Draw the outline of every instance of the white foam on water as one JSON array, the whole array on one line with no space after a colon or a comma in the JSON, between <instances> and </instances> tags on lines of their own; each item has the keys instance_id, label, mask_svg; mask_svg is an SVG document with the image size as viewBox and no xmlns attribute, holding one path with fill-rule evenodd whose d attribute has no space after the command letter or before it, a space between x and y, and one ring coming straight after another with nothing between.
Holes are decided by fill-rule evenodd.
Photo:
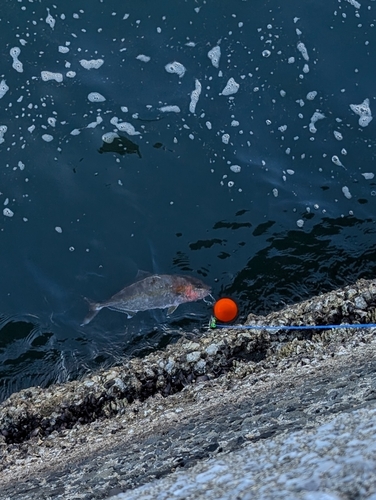
<instances>
[{"instance_id":1,"label":"white foam on water","mask_svg":"<svg viewBox=\"0 0 376 500\"><path fill-rule=\"evenodd\" d=\"M91 60L81 59L79 62L82 67L88 70L94 69L98 69L104 64L104 60L102 59L93 59Z\"/></svg>"},{"instance_id":2,"label":"white foam on water","mask_svg":"<svg viewBox=\"0 0 376 500\"><path fill-rule=\"evenodd\" d=\"M1 125L0 128L0 144L4 143L5 141L4 136L8 129L6 125Z\"/></svg>"},{"instance_id":3,"label":"white foam on water","mask_svg":"<svg viewBox=\"0 0 376 500\"><path fill-rule=\"evenodd\" d=\"M21 171L24 170L25 166L25 164L21 161L19 161L18 164L18 166Z\"/></svg>"},{"instance_id":4,"label":"white foam on water","mask_svg":"<svg viewBox=\"0 0 376 500\"><path fill-rule=\"evenodd\" d=\"M52 16L50 13L50 10L47 8L48 15L47 16L45 20L45 22L52 28L50 29L54 29L54 28L56 21Z\"/></svg>"},{"instance_id":5,"label":"white foam on water","mask_svg":"<svg viewBox=\"0 0 376 500\"><path fill-rule=\"evenodd\" d=\"M300 219L299 218L296 222L297 226L300 228L302 228L304 225L304 220Z\"/></svg>"},{"instance_id":6,"label":"white foam on water","mask_svg":"<svg viewBox=\"0 0 376 500\"><path fill-rule=\"evenodd\" d=\"M242 168L238 165L231 165L230 168L231 171L235 173L240 173L241 169Z\"/></svg>"},{"instance_id":7,"label":"white foam on water","mask_svg":"<svg viewBox=\"0 0 376 500\"><path fill-rule=\"evenodd\" d=\"M240 85L237 83L236 82L232 76L228 81L224 89L222 90L221 94L226 96L234 94L238 92Z\"/></svg>"},{"instance_id":8,"label":"white foam on water","mask_svg":"<svg viewBox=\"0 0 376 500\"><path fill-rule=\"evenodd\" d=\"M342 189L342 191L344 195L347 199L351 199L352 197L351 193L350 192L348 187L347 186L343 186Z\"/></svg>"},{"instance_id":9,"label":"white foam on water","mask_svg":"<svg viewBox=\"0 0 376 500\"><path fill-rule=\"evenodd\" d=\"M366 127L372 120L373 119L372 116L364 116L364 115L359 118L358 122L361 127Z\"/></svg>"},{"instance_id":10,"label":"white foam on water","mask_svg":"<svg viewBox=\"0 0 376 500\"><path fill-rule=\"evenodd\" d=\"M90 92L87 97L89 101L93 103L102 102L106 101L106 99L104 96L97 92Z\"/></svg>"},{"instance_id":11,"label":"white foam on water","mask_svg":"<svg viewBox=\"0 0 376 500\"><path fill-rule=\"evenodd\" d=\"M158 108L158 109L163 112L172 112L177 113L181 112L181 109L176 105L168 105Z\"/></svg>"},{"instance_id":12,"label":"white foam on water","mask_svg":"<svg viewBox=\"0 0 376 500\"><path fill-rule=\"evenodd\" d=\"M338 131L334 131L333 133L335 138L340 141L341 140L343 140L343 138L342 134Z\"/></svg>"},{"instance_id":13,"label":"white foam on water","mask_svg":"<svg viewBox=\"0 0 376 500\"><path fill-rule=\"evenodd\" d=\"M317 91L313 91L309 92L306 96L307 100L313 100L317 95Z\"/></svg>"},{"instance_id":14,"label":"white foam on water","mask_svg":"<svg viewBox=\"0 0 376 500\"><path fill-rule=\"evenodd\" d=\"M41 77L43 81L47 81L54 80L59 83L61 83L63 80L63 75L60 73L56 73L48 71L42 71L41 73Z\"/></svg>"},{"instance_id":15,"label":"white foam on water","mask_svg":"<svg viewBox=\"0 0 376 500\"><path fill-rule=\"evenodd\" d=\"M11 209L7 208L4 208L3 211L3 215L7 217L13 217L14 213Z\"/></svg>"},{"instance_id":16,"label":"white foam on water","mask_svg":"<svg viewBox=\"0 0 376 500\"><path fill-rule=\"evenodd\" d=\"M355 0L346 0L346 1L357 9L360 9L361 5L360 3Z\"/></svg>"},{"instance_id":17,"label":"white foam on water","mask_svg":"<svg viewBox=\"0 0 376 500\"><path fill-rule=\"evenodd\" d=\"M191 94L191 98L189 106L189 111L193 114L195 113L196 107L197 104L202 90L202 88L201 84L197 78L195 81L195 90L193 90Z\"/></svg>"},{"instance_id":18,"label":"white foam on water","mask_svg":"<svg viewBox=\"0 0 376 500\"><path fill-rule=\"evenodd\" d=\"M332 157L332 161L335 165L340 166L344 168L345 168L341 161L340 160L338 156L334 155Z\"/></svg>"},{"instance_id":19,"label":"white foam on water","mask_svg":"<svg viewBox=\"0 0 376 500\"><path fill-rule=\"evenodd\" d=\"M121 122L116 125L119 131L121 131L125 132L129 135L140 135L140 132L135 130L134 126L128 122Z\"/></svg>"},{"instance_id":20,"label":"white foam on water","mask_svg":"<svg viewBox=\"0 0 376 500\"><path fill-rule=\"evenodd\" d=\"M113 132L108 132L102 135L102 141L108 144L110 144L115 140L113 139L119 138L119 135L117 133Z\"/></svg>"},{"instance_id":21,"label":"white foam on water","mask_svg":"<svg viewBox=\"0 0 376 500\"><path fill-rule=\"evenodd\" d=\"M18 57L21 53L21 49L18 47L12 47L9 52L10 55L14 58L14 57Z\"/></svg>"},{"instance_id":22,"label":"white foam on water","mask_svg":"<svg viewBox=\"0 0 376 500\"><path fill-rule=\"evenodd\" d=\"M226 133L222 135L222 141L224 144L228 144L230 139L230 135Z\"/></svg>"},{"instance_id":23,"label":"white foam on water","mask_svg":"<svg viewBox=\"0 0 376 500\"><path fill-rule=\"evenodd\" d=\"M311 123L316 123L317 121L325 118L325 115L322 113L317 111L312 115L311 119Z\"/></svg>"},{"instance_id":24,"label":"white foam on water","mask_svg":"<svg viewBox=\"0 0 376 500\"><path fill-rule=\"evenodd\" d=\"M63 232L61 227L60 226L56 226L55 229L55 231L61 234Z\"/></svg>"},{"instance_id":25,"label":"white foam on water","mask_svg":"<svg viewBox=\"0 0 376 500\"><path fill-rule=\"evenodd\" d=\"M365 177L364 178L367 180L370 180L374 178L375 174L371 172L367 172L369 173L364 173L360 174Z\"/></svg>"},{"instance_id":26,"label":"white foam on water","mask_svg":"<svg viewBox=\"0 0 376 500\"><path fill-rule=\"evenodd\" d=\"M136 58L136 59L146 63L150 61L151 59L151 57L149 56L143 55L145 54L139 54Z\"/></svg>"},{"instance_id":27,"label":"white foam on water","mask_svg":"<svg viewBox=\"0 0 376 500\"><path fill-rule=\"evenodd\" d=\"M218 45L214 47L207 53L208 58L210 59L212 64L215 68L219 68L219 64L221 55L221 50L219 45Z\"/></svg>"},{"instance_id":28,"label":"white foam on water","mask_svg":"<svg viewBox=\"0 0 376 500\"><path fill-rule=\"evenodd\" d=\"M52 117L49 117L47 120L48 124L53 127L57 126L56 125L56 118Z\"/></svg>"},{"instance_id":29,"label":"white foam on water","mask_svg":"<svg viewBox=\"0 0 376 500\"><path fill-rule=\"evenodd\" d=\"M118 118L117 117L113 117L110 121L110 123L116 126L119 131L125 132L129 135L133 136L134 135L140 135L140 132L135 130L135 128L131 123L127 122L118 122Z\"/></svg>"},{"instance_id":30,"label":"white foam on water","mask_svg":"<svg viewBox=\"0 0 376 500\"><path fill-rule=\"evenodd\" d=\"M309 126L310 133L316 133L317 130L314 124L319 120L324 119L325 117L325 115L317 111L312 115Z\"/></svg>"},{"instance_id":31,"label":"white foam on water","mask_svg":"<svg viewBox=\"0 0 376 500\"><path fill-rule=\"evenodd\" d=\"M180 63L176 61L175 61L165 65L165 70L169 73L176 74L181 78L183 77L186 71L186 68Z\"/></svg>"},{"instance_id":32,"label":"white foam on water","mask_svg":"<svg viewBox=\"0 0 376 500\"><path fill-rule=\"evenodd\" d=\"M96 121L90 123L86 126L87 130L89 128L94 128L96 127L103 122L103 118L99 116L96 119Z\"/></svg>"},{"instance_id":33,"label":"white foam on water","mask_svg":"<svg viewBox=\"0 0 376 500\"><path fill-rule=\"evenodd\" d=\"M43 133L42 138L45 142L51 142L53 140L53 136L49 134L44 134Z\"/></svg>"},{"instance_id":34,"label":"white foam on water","mask_svg":"<svg viewBox=\"0 0 376 500\"><path fill-rule=\"evenodd\" d=\"M370 107L370 102L368 98L366 98L362 103L357 105L355 104L350 104L350 106L351 110L359 116L359 120L358 122L360 126L365 127L371 122L373 118L372 115Z\"/></svg>"},{"instance_id":35,"label":"white foam on water","mask_svg":"<svg viewBox=\"0 0 376 500\"><path fill-rule=\"evenodd\" d=\"M3 78L0 83L0 99L4 97L4 95L8 92L9 88L9 86L7 85L5 80Z\"/></svg>"},{"instance_id":36,"label":"white foam on water","mask_svg":"<svg viewBox=\"0 0 376 500\"><path fill-rule=\"evenodd\" d=\"M299 42L297 45L297 48L300 53L301 53L303 58L307 61L309 61L309 57L307 49L304 43L303 42Z\"/></svg>"},{"instance_id":37,"label":"white foam on water","mask_svg":"<svg viewBox=\"0 0 376 500\"><path fill-rule=\"evenodd\" d=\"M315 109L321 107L322 95L319 96L313 85L308 82L308 76L305 73L310 70L307 63L311 65L316 57L320 56L311 45L307 43L307 47L301 42L304 38L295 38L286 53L282 38L279 40L280 35L274 34L275 25L267 28L274 31L267 32L264 27L260 28L260 39L263 44L257 49L249 39L249 46L239 43L246 40L246 23L243 31L244 37L239 37L236 43L229 44L229 47L223 45L224 42L217 39L211 39L211 42L205 46L199 38L192 43L190 35L178 41L174 39L173 32L169 32L167 28L169 22L168 16L158 22L163 29L163 38L159 41L163 48L169 51L159 64L159 75L162 83L164 79L166 85L164 97L157 92L150 94L149 104L134 98L131 87L131 94L125 96L115 105L108 91L105 91L104 86L97 86L106 92L107 99L97 92L91 92L86 103L86 110L83 110L79 117L80 112L72 107L72 110L64 118L54 112L57 96L55 96L55 87L63 87L63 85L55 85L53 83L44 86L39 78L33 83L40 87L42 92L34 95L40 95L40 99L30 102L32 95L27 87L37 78L35 76L19 84L10 83L11 91L4 103L8 107L4 111L11 115L29 118L20 131L26 137L23 142L28 147L28 140L33 139L26 134L27 130L31 133L36 130L39 137L45 132L51 132L55 136L50 148L59 144L63 150L64 139L60 142L59 137L66 137L68 141L77 141L73 136L86 133L84 130L98 128L99 135L103 134L103 142L113 142L116 137L116 142L123 132L129 135L145 135L145 140L148 145L151 144L151 135L149 140L149 127L145 120L145 124L140 125L140 121L136 121L135 114L138 112L140 117L144 114L138 106L140 102L143 110L147 109L159 115L159 118L166 118L162 113L179 113L179 116L167 116L167 120L162 120L161 126L165 126L170 132L175 125L176 131L172 133L171 139L175 144L182 141L195 140L198 147L205 141L203 133L215 139L219 149L213 148L209 163L212 164L223 162L229 177L224 182L225 187L234 182L229 178L242 179L245 176L251 175L248 168L232 164L236 159L237 153L249 158L249 163L251 164L252 147L258 142L251 129L251 123L242 119L242 109L236 107L240 105L239 101L245 93L248 93L253 102L255 112L253 125L255 130L260 123L265 128L265 122L269 125L269 133L275 133L279 142L280 154L290 155L289 158L285 158L284 175L285 187L296 178L291 178L295 171L286 167L295 165L296 160L300 163L306 158L315 158L316 152L301 154L300 141L317 140L318 132L325 131L324 137L318 139L328 141L325 158L320 171L324 177L335 174L336 168L331 166L332 162L344 168L339 158L342 159L345 153L343 149L340 154L339 148L333 148L333 133L335 140L343 140L342 134L339 132L340 129L347 139L346 124L333 123L333 127L329 120L334 119L333 110L327 106L325 112L327 119L322 123L317 124L318 120L323 119L324 115L318 110L312 115ZM131 49L131 45L127 49L123 46L128 44L128 34L114 34L113 42L117 48L112 52L110 52L111 66L107 67L109 62L106 57L107 52L104 52L106 44L99 44L91 50L81 37L81 32L86 33L86 27L89 33L90 24L85 24L86 22L83 10L79 16L81 20L72 24L77 25L77 32L70 35L76 40L72 41L72 45L66 41L68 32L55 40L55 44L52 45L52 55L55 53L56 66L42 58L48 55L41 46L40 56L41 61L45 60L44 67L50 67L51 70L62 71L62 73L43 72L42 81L55 80L59 83L63 82L67 88L69 87L74 94L77 86L80 91L85 83L80 79L97 78L99 75L93 75L94 70L104 66L100 72L104 71L103 79L111 86L111 81L117 81L118 74L115 71L111 74L112 58L117 58L118 68L124 68L124 71L131 70L136 65L144 76L138 83L153 85L153 79L150 76L153 75L153 62L151 66L143 63L156 60L141 51L148 51L147 46L138 45L138 49ZM284 76L279 80L279 85L272 87L273 92L269 95L274 107L289 105L300 97L299 104L295 106L295 123L293 119L287 128L287 121L280 123L282 120L287 120L287 112L285 119L283 113L279 113L280 119L274 119L267 105L263 107L263 96L265 97L265 92L270 87L268 75L275 74L276 66L281 60L286 65L289 54L292 55L288 60L291 65L287 68L293 72L299 84L299 78L306 80L306 84L301 88L300 94L292 96L287 104L281 99L286 96L286 92L280 89L284 87ZM33 43L32 32L29 33L18 32L16 42L12 42L20 47L14 47L10 51L13 61L21 59L25 64L25 70L28 70L26 58L27 52L19 35L24 36L28 40L26 47L29 49ZM360 105L350 105L353 112L358 112L359 123L365 127L372 119L369 103L372 97ZM236 52L241 45L241 50L246 49L250 57L245 59L246 63L244 67L239 67L236 61L239 61ZM123 27L128 29L138 28L142 24L141 28L145 27L141 20L137 20L133 16L128 25ZM31 19L30 23L36 27L38 23L44 26L44 18L47 16L44 8L38 18ZM6 146L11 148L16 142L12 132L8 132L6 136ZM279 195L277 188L271 190L274 182L269 183L269 195L270 199ZM349 14L354 14L349 7L346 7L345 2L342 0L341 12L339 11L339 17L345 9L349 18ZM197 64L203 63L203 68L207 67L209 74L197 72ZM136 37L136 32L133 33L136 39L139 38L146 41L147 33L142 33L140 28ZM141 130L138 132L130 122L123 122L124 119L134 119ZM55 7L50 7L58 23L58 19L63 19ZM242 94L236 97L231 97L239 91L240 85L235 80L242 80ZM362 163L361 169L370 170L373 166L367 162ZM223 120L217 123L214 119L216 112L221 113ZM364 182L361 187L359 184L357 189L361 188L369 191L373 188ZM162 29L157 29L157 23L150 30L155 39L155 29L160 34ZM107 121L116 114L122 117L111 122L113 127ZM119 22L123 15L121 12L113 12ZM299 218L299 211L291 221L292 225L298 224L296 216ZM130 110L126 106L121 106L121 100L130 103ZM372 179L366 176L372 174L369 171L361 174L365 179ZM241 26L236 18L234 33L229 32L236 37L236 25ZM104 28L95 28L96 31L104 36ZM352 187L355 200L359 194L355 187ZM52 29L55 25L55 19L51 16L50 25ZM180 84L182 92L177 93L176 83ZM126 49L129 57L125 58L125 54L119 52ZM0 134L0 142L4 142L4 133ZM181 55L184 52L184 57L190 56L192 59L190 62ZM350 171L351 162L344 159ZM337 197L342 184L337 184ZM95 81L87 90L95 89ZM226 99L217 95L223 89L220 95L230 97ZM301 37L301 32L296 26L296 32ZM83 69L92 70L91 76ZM359 182L361 170L358 170L357 177ZM17 105L17 102L22 102L19 96L23 97L22 105ZM336 151L338 155L331 157L330 154ZM180 58L186 66L175 60ZM214 177L220 173L216 167ZM297 125L296 116L302 119ZM187 79L182 79L188 69ZM170 73L179 77L166 75L165 72ZM174 105L172 101L179 102L179 106ZM47 93L52 85L53 92ZM256 107L259 107L260 113L256 113ZM349 148L349 155L355 153ZM120 111L128 114L125 118ZM108 126L103 126L103 118ZM347 99L347 105L353 99ZM299 133L297 127L300 127L302 133ZM106 130L113 130L105 135ZM299 198L299 193L292 193ZM368 110L365 110L365 104L368 105ZM20 3L28 4L28 0ZM264 58L269 58L269 61L264 61ZM21 77L16 77L17 83ZM182 122L176 126L176 121ZM131 78L138 78L137 74ZM73 81L67 79L75 77ZM104 117L97 117L98 113ZM72 126L76 128L70 132ZM310 103L314 100L316 105ZM104 105L98 104L106 101ZM279 178L275 185L282 179ZM48 28L42 28L48 32ZM292 30L292 36L296 36ZM257 67L257 59L260 67ZM73 68L77 71L69 71ZM353 118L353 124L357 124ZM9 68L10 74L13 70ZM172 96L179 96L179 99ZM235 175L241 172L242 175ZM203 48L203 53L199 47ZM222 78L222 82L217 81ZM206 133L201 128L204 127ZM345 141L339 145L341 147ZM78 57L72 55L78 54ZM197 113L197 116L191 116ZM317 163L320 164L320 158ZM69 119L74 116L73 120ZM175 123L172 125L171 120Z\"/></svg>"},{"instance_id":38,"label":"white foam on water","mask_svg":"<svg viewBox=\"0 0 376 500\"><path fill-rule=\"evenodd\" d=\"M22 73L23 71L23 66L22 62L18 59L14 59L12 64L13 70L14 68L17 72Z\"/></svg>"},{"instance_id":39,"label":"white foam on water","mask_svg":"<svg viewBox=\"0 0 376 500\"><path fill-rule=\"evenodd\" d=\"M18 72L22 73L23 71L23 65L21 61L19 61L18 56L20 55L21 51L22 50L18 47L14 47L10 49L10 54L13 60L12 67Z\"/></svg>"}]
</instances>

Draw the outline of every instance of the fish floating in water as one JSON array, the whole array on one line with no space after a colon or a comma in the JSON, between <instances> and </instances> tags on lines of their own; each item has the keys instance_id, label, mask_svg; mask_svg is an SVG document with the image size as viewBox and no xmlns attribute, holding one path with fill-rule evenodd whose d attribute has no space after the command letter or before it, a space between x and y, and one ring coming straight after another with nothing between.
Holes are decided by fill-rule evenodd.
<instances>
[{"instance_id":1,"label":"fish floating in water","mask_svg":"<svg viewBox=\"0 0 376 500\"><path fill-rule=\"evenodd\" d=\"M96 303L89 301L90 309L89 313L85 318L81 326L87 325L97 314L103 308L125 313L130 317L140 311L156 309L168 309L167 314L172 314L179 305L188 302L196 301L204 298L210 294L211 288L198 279L193 277L180 275L165 275L151 275L136 282L126 287L105 301Z\"/></svg>"}]
</instances>

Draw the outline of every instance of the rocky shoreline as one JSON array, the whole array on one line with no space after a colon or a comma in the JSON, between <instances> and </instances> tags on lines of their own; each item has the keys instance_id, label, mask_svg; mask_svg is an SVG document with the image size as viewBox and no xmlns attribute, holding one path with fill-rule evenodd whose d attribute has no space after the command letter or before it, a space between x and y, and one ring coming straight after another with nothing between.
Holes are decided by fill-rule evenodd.
<instances>
[{"instance_id":1,"label":"rocky shoreline","mask_svg":"<svg viewBox=\"0 0 376 500\"><path fill-rule=\"evenodd\" d=\"M369 406L376 400L376 328L356 329L283 331L220 329L208 330L192 340L187 339L140 359L133 359L109 370L92 374L84 379L44 389L32 388L14 394L0 406L0 498L34 499L43 498L79 499L101 499L207 460L283 433L311 427L326 420L335 414ZM376 280L360 280L355 284L305 301L264 317L249 315L246 324L283 325L315 325L374 322L376 317Z\"/></svg>"}]
</instances>

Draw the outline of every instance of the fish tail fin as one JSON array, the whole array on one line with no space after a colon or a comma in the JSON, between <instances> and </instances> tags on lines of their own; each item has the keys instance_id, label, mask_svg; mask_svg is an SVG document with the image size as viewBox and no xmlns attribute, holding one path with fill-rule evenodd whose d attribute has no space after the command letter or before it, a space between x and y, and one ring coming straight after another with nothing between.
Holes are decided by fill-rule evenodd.
<instances>
[{"instance_id":1,"label":"fish tail fin","mask_svg":"<svg viewBox=\"0 0 376 500\"><path fill-rule=\"evenodd\" d=\"M91 301L85 297L83 298L88 302L89 306L89 312L85 318L84 319L80 326L84 326L91 322L92 320L98 313L103 307L100 303L96 303Z\"/></svg>"}]
</instances>

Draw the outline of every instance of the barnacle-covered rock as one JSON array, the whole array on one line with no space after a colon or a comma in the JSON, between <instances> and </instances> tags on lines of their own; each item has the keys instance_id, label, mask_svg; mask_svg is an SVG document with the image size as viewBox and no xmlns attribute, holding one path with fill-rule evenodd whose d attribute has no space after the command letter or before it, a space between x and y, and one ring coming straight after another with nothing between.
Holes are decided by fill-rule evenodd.
<instances>
[{"instance_id":1,"label":"barnacle-covered rock","mask_svg":"<svg viewBox=\"0 0 376 500\"><path fill-rule=\"evenodd\" d=\"M204 383L227 374L231 378L240 379L248 374L269 370L279 363L300 365L309 364L312 356L327 357L340 350L343 343L356 345L360 342L368 342L373 333L372 328L360 338L354 335L354 330L348 328L321 330L301 330L287 331L282 328L276 331L261 329L234 329L230 327L208 330L191 340L183 339L161 351L152 353L141 359L125 360L123 364L88 375L85 379L52 386L46 389L34 387L15 393L0 405L0 436L5 444L22 443L30 439L43 439L57 432L62 433L122 412L134 412L138 403L159 395L166 397L179 392L192 383ZM246 325L319 325L376 321L376 280L366 280L362 279L351 285L287 307L264 317L249 314Z\"/></svg>"}]
</instances>

